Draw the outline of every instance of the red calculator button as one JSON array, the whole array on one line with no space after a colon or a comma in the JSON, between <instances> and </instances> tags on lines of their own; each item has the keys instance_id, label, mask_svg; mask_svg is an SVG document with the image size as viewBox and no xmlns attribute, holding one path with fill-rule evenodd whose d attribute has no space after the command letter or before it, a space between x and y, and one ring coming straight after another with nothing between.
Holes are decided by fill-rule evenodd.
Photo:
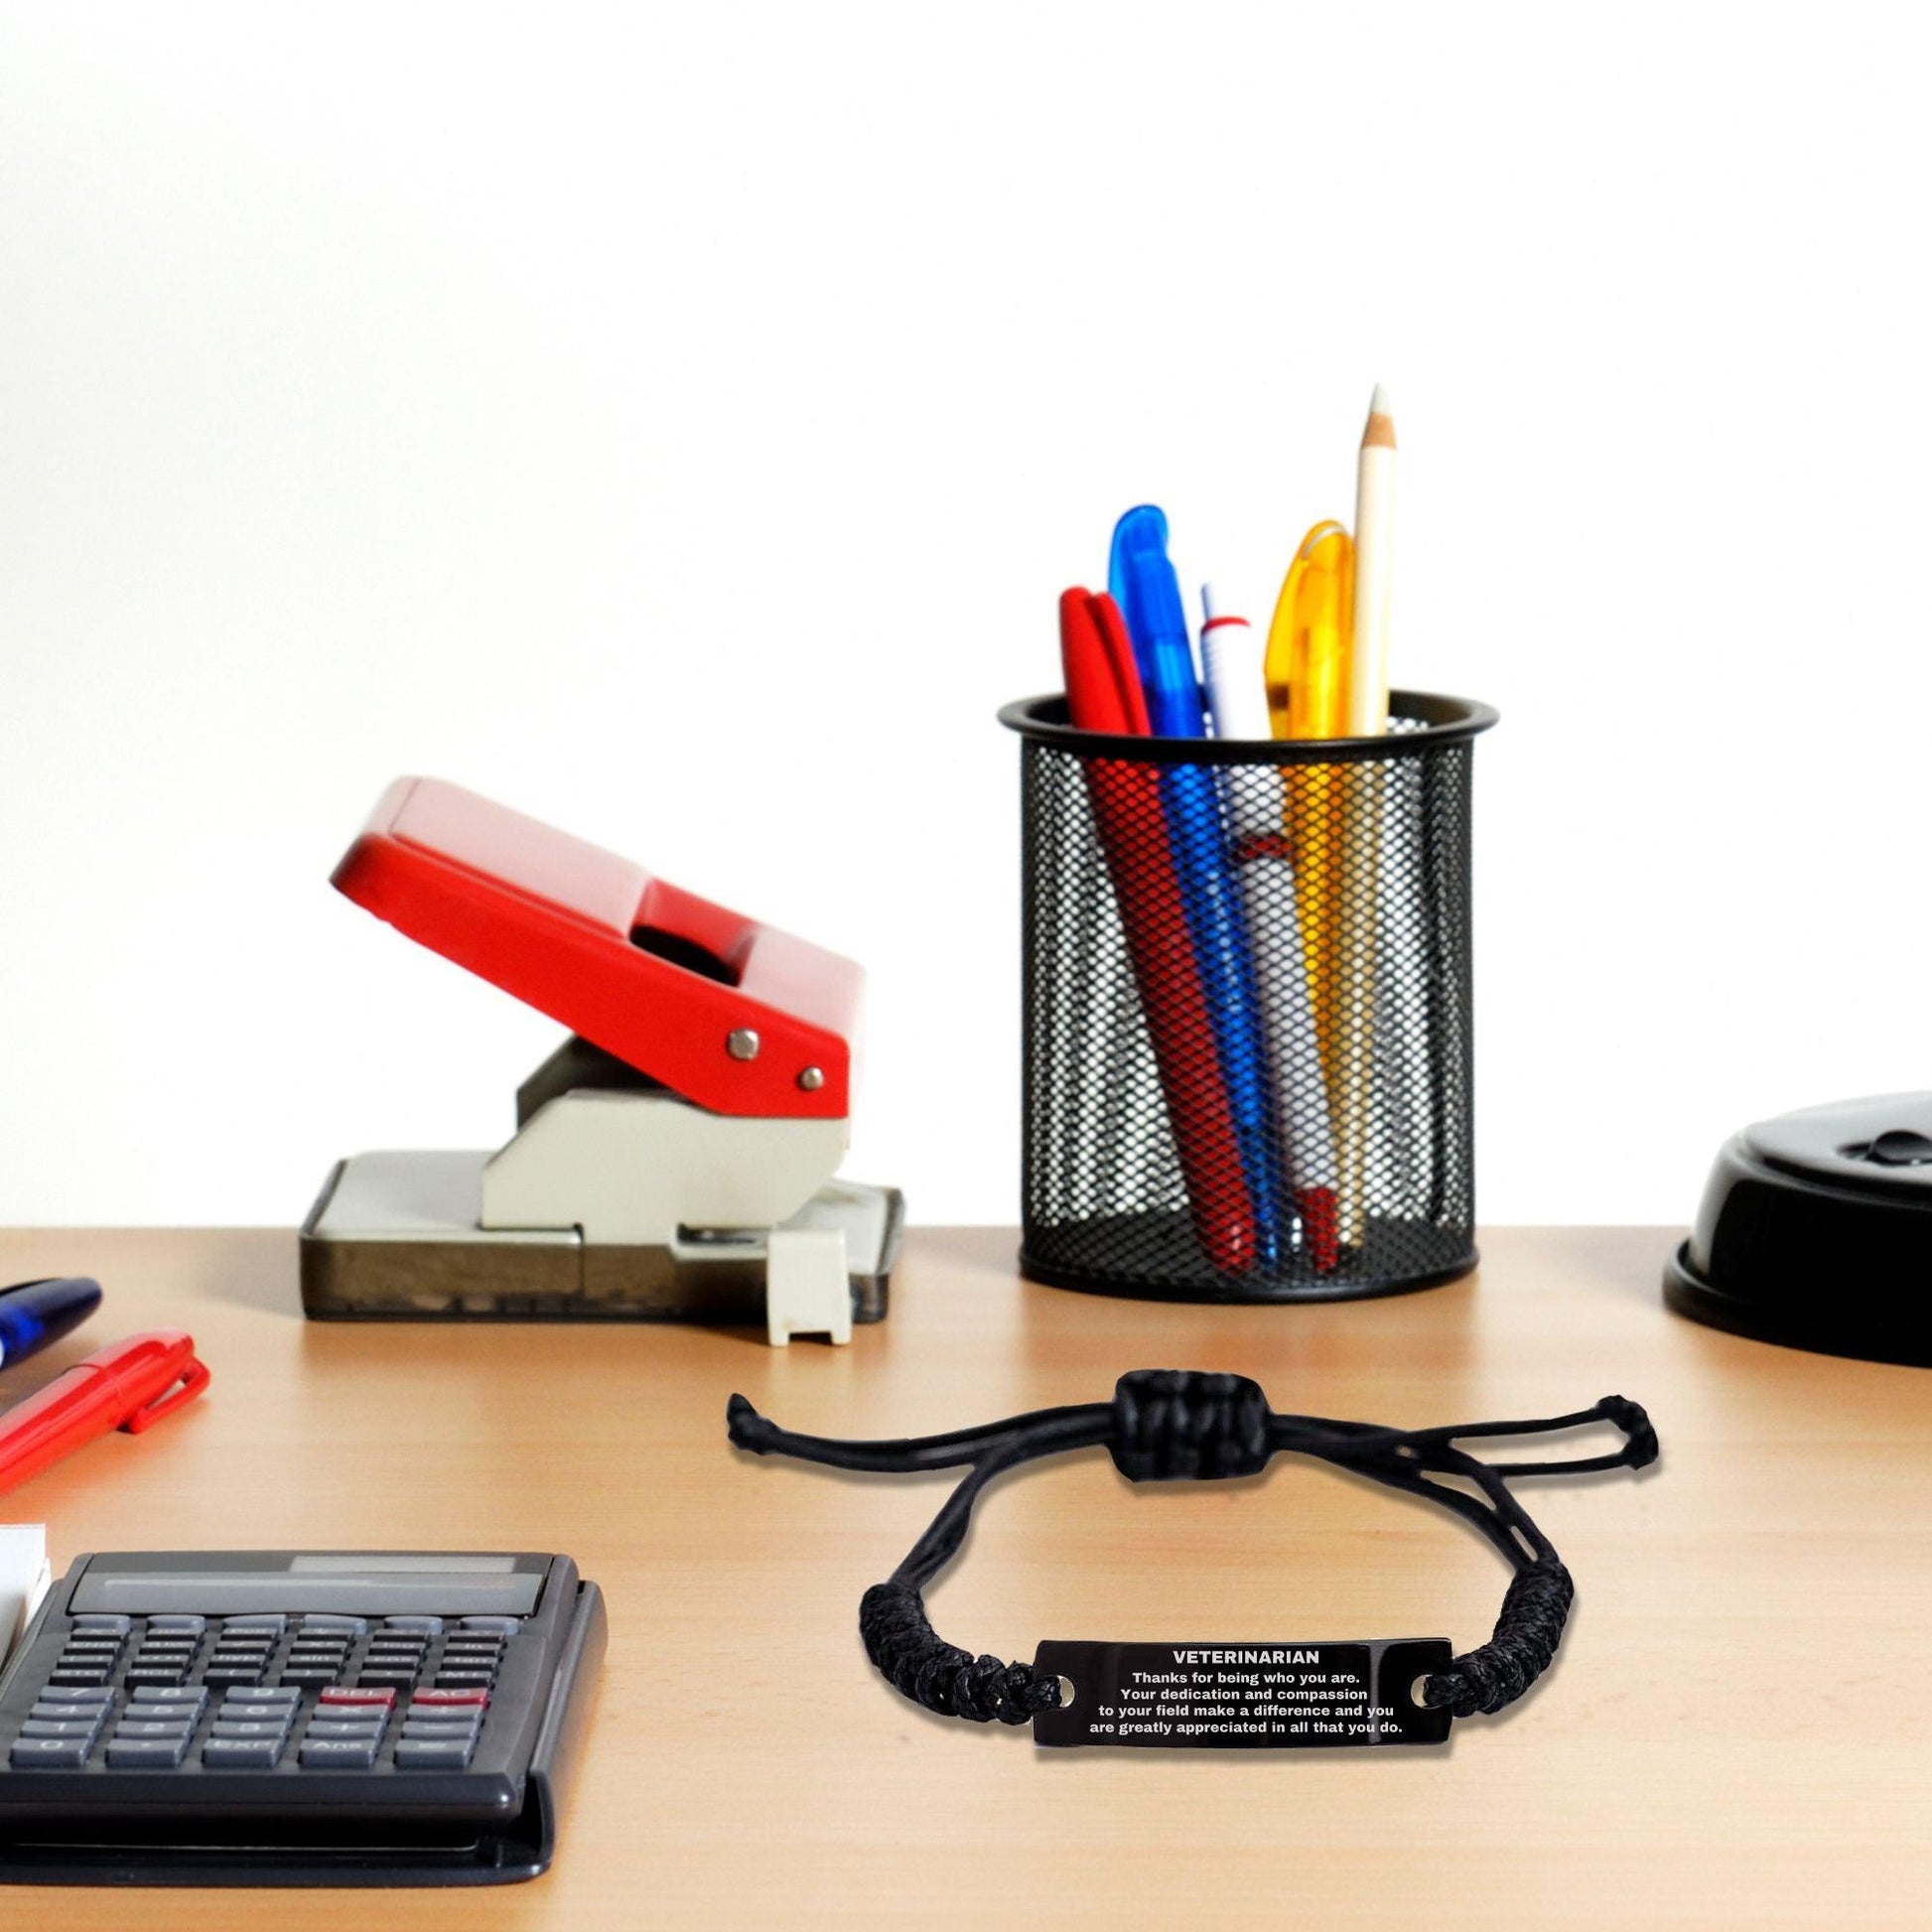
<instances>
[{"instance_id":1,"label":"red calculator button","mask_svg":"<svg viewBox=\"0 0 1932 1932\"><path fill-rule=\"evenodd\" d=\"M351 1707L392 1706L395 1700L395 1691L384 1688L355 1688L339 1687L320 1691L317 1702L323 1706L347 1706Z\"/></svg>"},{"instance_id":2,"label":"red calculator button","mask_svg":"<svg viewBox=\"0 0 1932 1932\"><path fill-rule=\"evenodd\" d=\"M485 1707L489 1700L487 1691L480 1689L424 1689L413 1693L412 1708L427 1709L462 1707Z\"/></svg>"}]
</instances>

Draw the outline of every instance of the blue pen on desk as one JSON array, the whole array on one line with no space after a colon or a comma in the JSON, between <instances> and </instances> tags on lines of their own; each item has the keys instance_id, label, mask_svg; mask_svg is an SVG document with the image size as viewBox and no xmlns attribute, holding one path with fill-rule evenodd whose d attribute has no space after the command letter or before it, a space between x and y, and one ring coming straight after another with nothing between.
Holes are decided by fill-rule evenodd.
<instances>
[{"instance_id":1,"label":"blue pen on desk","mask_svg":"<svg viewBox=\"0 0 1932 1932\"><path fill-rule=\"evenodd\" d=\"M1205 765L1164 765L1160 779L1182 903L1208 1005L1256 1223L1258 1260L1271 1267L1280 1255L1279 1176L1260 1015L1237 883L1229 866L1219 787ZM1126 512L1114 530L1109 571L1110 590L1125 619L1143 683L1152 733L1159 738L1203 738L1206 716L1177 579L1168 555L1168 521L1160 508L1146 504Z\"/></svg>"},{"instance_id":2,"label":"blue pen on desk","mask_svg":"<svg viewBox=\"0 0 1932 1932\"><path fill-rule=\"evenodd\" d=\"M11 1366L72 1330L97 1309L103 1296L97 1282L88 1278L49 1278L20 1284L0 1291L0 1367Z\"/></svg>"}]
</instances>

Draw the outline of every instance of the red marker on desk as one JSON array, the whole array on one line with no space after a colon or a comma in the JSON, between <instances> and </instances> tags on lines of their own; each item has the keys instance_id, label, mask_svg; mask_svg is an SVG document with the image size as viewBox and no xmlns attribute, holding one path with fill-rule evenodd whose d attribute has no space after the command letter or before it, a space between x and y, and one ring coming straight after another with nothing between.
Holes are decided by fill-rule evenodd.
<instances>
[{"instance_id":1,"label":"red marker on desk","mask_svg":"<svg viewBox=\"0 0 1932 1932\"><path fill-rule=\"evenodd\" d=\"M167 1330L132 1335L87 1357L40 1391L0 1414L0 1491L30 1479L83 1445L117 1429L139 1434L202 1391L211 1372L196 1358L193 1337L185 1331Z\"/></svg>"}]
</instances>

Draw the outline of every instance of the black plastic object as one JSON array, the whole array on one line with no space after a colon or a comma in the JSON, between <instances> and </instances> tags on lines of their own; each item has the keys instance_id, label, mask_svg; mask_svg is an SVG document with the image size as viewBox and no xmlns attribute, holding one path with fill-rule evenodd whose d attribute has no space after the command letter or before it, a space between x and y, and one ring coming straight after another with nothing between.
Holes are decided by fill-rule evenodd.
<instances>
[{"instance_id":1,"label":"black plastic object","mask_svg":"<svg viewBox=\"0 0 1932 1932\"><path fill-rule=\"evenodd\" d=\"M1918 1366L1932 1366L1932 1093L1920 1092L1861 1099L1803 1110L1745 1127L1720 1150L1690 1237L1665 1266L1664 1299L1681 1314L1750 1337L1820 1352Z\"/></svg>"},{"instance_id":2,"label":"black plastic object","mask_svg":"<svg viewBox=\"0 0 1932 1932\"><path fill-rule=\"evenodd\" d=\"M567 1557L524 1554L402 1557L393 1552L278 1552L105 1553L80 1557L49 1594L0 1679L0 1883L233 1886L440 1886L510 1882L538 1876L553 1861L561 1811L579 1760L607 1639L603 1596ZM318 1768L301 1762L303 1727L316 1721L318 1690L303 1689L292 1739L274 1768L210 1769L201 1759L222 1704L207 1636L164 1639L188 1649L167 1698L203 1684L208 1693L176 1768L134 1768L110 1763L114 1716L72 1768L24 1767L10 1760L38 1698L75 1677L63 1658L76 1639L75 1616L130 1625L119 1651L92 1667L116 1714L134 1694L131 1657L154 1636L150 1617L204 1607L211 1624L225 1612L261 1613L272 1599L290 1614L271 1642L264 1680L300 1678L288 1653L304 1641L305 1617L362 1616L369 1634L344 1638L340 1678L354 1684L389 1612L491 1613L526 1580L527 1612L488 1619L517 1626L502 1648L472 1758L462 1769L400 1768L394 1760L401 1722L392 1716L370 1768ZM425 1642L447 1649L461 1638L449 1629Z\"/></svg>"},{"instance_id":3,"label":"black plastic object","mask_svg":"<svg viewBox=\"0 0 1932 1932\"><path fill-rule=\"evenodd\" d=\"M1072 729L1063 697L1025 699L999 714L1022 744L1024 1049L1023 1272L1038 1282L1098 1293L1184 1301L1282 1303L1367 1297L1448 1283L1474 1268L1470 892L1472 740L1497 721L1490 707L1458 698L1395 692L1385 738L1262 743L1122 738ZM1175 1134L1206 1083L1225 1080L1215 1059L1158 1057L1148 1022L1148 984L1195 970L1185 947L1129 945L1118 883L1124 869L1169 862L1172 819L1163 818L1161 776L1178 766L1205 767L1242 915L1241 938L1256 999L1269 975L1305 976L1318 1044L1285 1073L1281 1054L1269 1054L1266 1132L1280 1241L1235 1267L1202 1241L1200 1163L1183 1164ZM1311 1108L1330 1125L1336 1153L1336 1220L1325 1244L1302 1212L1291 1136ZM1348 928L1351 971L1324 967L1319 928ZM1109 812L1104 846L1094 804L1111 787L1139 803ZM1254 867L1245 856L1264 848L1290 864ZM1253 1180L1250 1148L1235 1157L1243 1184Z\"/></svg>"}]
</instances>

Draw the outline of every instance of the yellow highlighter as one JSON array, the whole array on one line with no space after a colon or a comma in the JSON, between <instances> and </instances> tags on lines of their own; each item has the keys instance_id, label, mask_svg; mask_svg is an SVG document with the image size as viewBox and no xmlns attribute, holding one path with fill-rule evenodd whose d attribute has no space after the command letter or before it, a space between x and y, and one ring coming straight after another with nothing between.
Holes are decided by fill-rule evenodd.
<instances>
[{"instance_id":1,"label":"yellow highlighter","mask_svg":"<svg viewBox=\"0 0 1932 1932\"><path fill-rule=\"evenodd\" d=\"M1358 1247L1364 1238L1370 984L1364 925L1365 882L1351 877L1363 858L1356 768L1340 764L1284 766L1286 832L1294 863L1304 958L1338 1162L1339 1236L1343 1247ZM1327 520L1309 530L1290 568L1271 622L1265 666L1272 729L1277 739L1315 740L1348 736L1355 547L1343 526Z\"/></svg>"},{"instance_id":2,"label":"yellow highlighter","mask_svg":"<svg viewBox=\"0 0 1932 1932\"><path fill-rule=\"evenodd\" d=\"M1265 668L1273 734L1282 739L1321 739L1346 735L1349 692L1349 643L1352 629L1353 546L1347 531L1335 521L1323 521L1308 532L1288 573L1270 625Z\"/></svg>"}]
</instances>

